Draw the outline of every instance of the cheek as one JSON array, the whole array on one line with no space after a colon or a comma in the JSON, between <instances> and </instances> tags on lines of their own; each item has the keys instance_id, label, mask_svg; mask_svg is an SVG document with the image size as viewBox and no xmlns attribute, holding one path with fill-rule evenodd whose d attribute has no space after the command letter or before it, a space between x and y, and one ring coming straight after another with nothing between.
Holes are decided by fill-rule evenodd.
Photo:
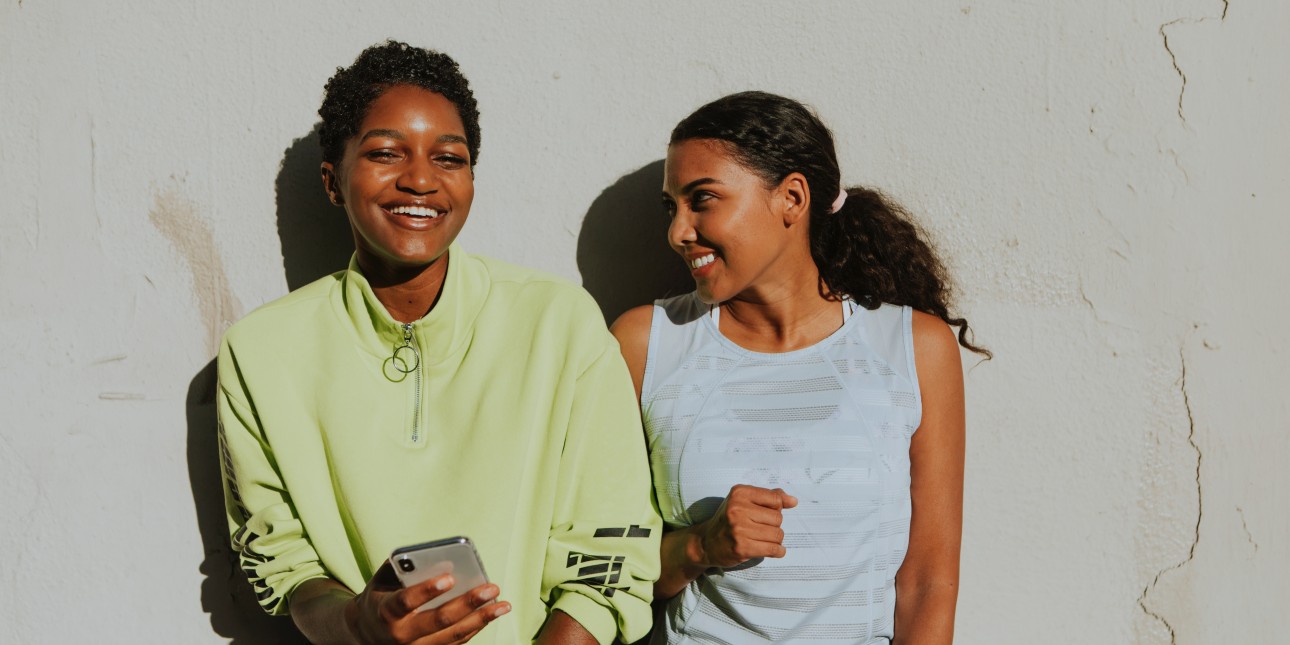
<instances>
[{"instance_id":1,"label":"cheek","mask_svg":"<svg viewBox=\"0 0 1290 645\"><path fill-rule=\"evenodd\" d=\"M454 195L457 199L468 200L473 199L474 191L474 181L472 176L467 171L459 176L453 176L447 184Z\"/></svg>"}]
</instances>

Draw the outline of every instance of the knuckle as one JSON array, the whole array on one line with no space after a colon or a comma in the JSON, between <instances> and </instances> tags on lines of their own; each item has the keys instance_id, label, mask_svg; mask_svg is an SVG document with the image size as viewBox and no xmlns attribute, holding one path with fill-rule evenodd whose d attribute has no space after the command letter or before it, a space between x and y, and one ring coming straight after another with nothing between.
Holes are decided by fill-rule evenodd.
<instances>
[{"instance_id":1,"label":"knuckle","mask_svg":"<svg viewBox=\"0 0 1290 645\"><path fill-rule=\"evenodd\" d=\"M433 620L433 624L437 631L445 630L453 626L456 621L452 619L448 613L443 611L437 612Z\"/></svg>"}]
</instances>

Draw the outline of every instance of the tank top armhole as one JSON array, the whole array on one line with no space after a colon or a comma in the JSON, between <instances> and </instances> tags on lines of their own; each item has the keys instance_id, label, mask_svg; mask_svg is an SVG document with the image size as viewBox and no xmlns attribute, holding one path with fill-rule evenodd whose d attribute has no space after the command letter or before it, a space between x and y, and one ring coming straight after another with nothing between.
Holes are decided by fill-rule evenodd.
<instances>
[{"instance_id":1,"label":"tank top armhole","mask_svg":"<svg viewBox=\"0 0 1290 645\"><path fill-rule=\"evenodd\" d=\"M656 300L653 305L649 336L647 343L646 363L642 377L640 404L643 412L653 396L653 379L657 361L656 356L658 349L658 339L660 332L660 320L666 318L667 314L660 302Z\"/></svg>"},{"instance_id":2,"label":"tank top armhole","mask_svg":"<svg viewBox=\"0 0 1290 645\"><path fill-rule=\"evenodd\" d=\"M912 327L913 321L913 308L909 306L902 306L902 334L904 338L905 349L912 389L918 412L917 423L914 423L914 433L921 424L923 407L920 384L917 370Z\"/></svg>"}]
</instances>

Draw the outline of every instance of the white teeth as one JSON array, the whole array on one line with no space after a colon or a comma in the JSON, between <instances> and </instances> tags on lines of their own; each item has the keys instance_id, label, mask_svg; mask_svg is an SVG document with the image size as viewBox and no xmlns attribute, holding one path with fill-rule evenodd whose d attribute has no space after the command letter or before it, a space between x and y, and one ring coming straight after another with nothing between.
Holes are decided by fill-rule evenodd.
<instances>
[{"instance_id":1,"label":"white teeth","mask_svg":"<svg viewBox=\"0 0 1290 645\"><path fill-rule=\"evenodd\" d=\"M417 206L398 206L390 209L392 213L408 215L420 217L436 218L443 214L433 209Z\"/></svg>"},{"instance_id":2,"label":"white teeth","mask_svg":"<svg viewBox=\"0 0 1290 645\"><path fill-rule=\"evenodd\" d=\"M697 269L707 265L716 260L714 254L709 254L692 260L689 263L691 269Z\"/></svg>"}]
</instances>

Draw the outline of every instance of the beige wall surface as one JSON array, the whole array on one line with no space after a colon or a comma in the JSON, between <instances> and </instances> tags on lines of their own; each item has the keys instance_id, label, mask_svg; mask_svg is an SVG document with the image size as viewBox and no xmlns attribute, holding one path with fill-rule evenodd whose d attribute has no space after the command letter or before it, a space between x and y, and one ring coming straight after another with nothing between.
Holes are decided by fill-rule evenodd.
<instances>
[{"instance_id":1,"label":"beige wall surface","mask_svg":"<svg viewBox=\"0 0 1290 645\"><path fill-rule=\"evenodd\" d=\"M557 2L93 2L9 0L0 5L0 279L0 472L4 521L0 526L0 643L289 641L283 622L256 615L222 537L208 366L225 325L252 309L343 265L350 245L342 213L327 206L318 185L315 116L324 80L365 46L391 36L457 57L479 95L483 133L475 206L462 240L471 250L558 273L588 286L610 315L671 289L679 266L663 246L657 196L667 132L703 101L753 87L788 94L814 105L837 134L845 180L880 187L907 205L936 238L957 278L961 308L997 358L984 364L967 354L969 437L959 641L965 643L1278 643L1290 632L1290 424L1287 340L1290 224L1290 4L1280 0L1144 2Z\"/></svg>"}]
</instances>

